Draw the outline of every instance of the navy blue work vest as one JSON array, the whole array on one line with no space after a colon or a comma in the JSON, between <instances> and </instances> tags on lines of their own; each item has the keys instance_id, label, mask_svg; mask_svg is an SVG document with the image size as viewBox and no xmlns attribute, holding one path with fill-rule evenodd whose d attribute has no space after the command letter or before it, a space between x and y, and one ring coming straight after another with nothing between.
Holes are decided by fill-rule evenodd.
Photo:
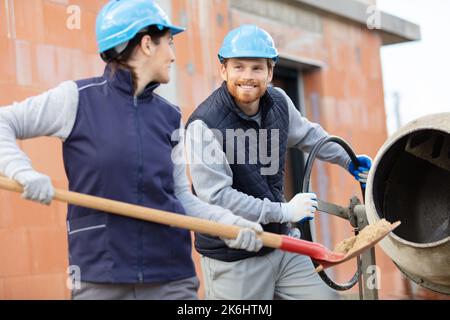
<instances>
[{"instance_id":1,"label":"navy blue work vest","mask_svg":"<svg viewBox=\"0 0 450 320\"><path fill-rule=\"evenodd\" d=\"M225 153L227 144L234 143L234 164L229 160L231 169L233 173L233 182L232 187L237 190L260 199L266 198L273 202L285 202L283 187L289 125L289 111L285 96L274 88L269 87L266 92L260 100L261 126L254 120L248 118L239 108L230 94L224 81L221 87L214 91L194 112L189 119L187 125L196 120L201 120L211 129L220 130L223 140L220 142ZM276 173L271 175L261 175L261 168L269 166L261 164L260 157L260 145L258 136L257 153L257 162L252 164L249 160L249 143L245 143L245 157L246 163L242 164L237 163L237 152L236 141L226 141L226 129L241 129L245 131L253 128L257 133L260 129L279 130L279 141L271 141L271 133L267 134L266 146L269 156L278 156L279 162ZM218 238L204 234L196 233L195 238L195 248L200 254L222 261L234 261L256 256L262 256L274 250L269 248L264 248L255 253L228 248L223 241ZM286 224L272 223L263 226L265 231L281 234L286 234L288 229ZM278 143L278 155L270 154L272 143Z\"/></svg>"},{"instance_id":2,"label":"navy blue work vest","mask_svg":"<svg viewBox=\"0 0 450 320\"><path fill-rule=\"evenodd\" d=\"M75 124L71 133L63 145L64 162L70 190L77 192L143 206L185 214L183 207L174 194L173 165L171 158L172 148L178 143L171 140L173 130L179 129L181 117L180 110L153 92L158 84L150 84L139 97L134 98L131 74L127 71L119 69L114 74L107 66L102 77L77 81L79 92L79 102ZM196 276L191 256L191 239L189 231L102 212L69 204L68 213L69 263L80 268L82 281L105 283L160 283Z\"/></svg>"}]
</instances>

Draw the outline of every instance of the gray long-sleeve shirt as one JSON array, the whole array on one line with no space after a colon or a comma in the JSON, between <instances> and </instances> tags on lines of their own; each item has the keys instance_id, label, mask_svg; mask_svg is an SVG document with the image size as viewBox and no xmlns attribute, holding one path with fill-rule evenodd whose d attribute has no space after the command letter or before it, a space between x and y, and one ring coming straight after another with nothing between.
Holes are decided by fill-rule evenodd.
<instances>
[{"instance_id":1,"label":"gray long-sleeve shirt","mask_svg":"<svg viewBox=\"0 0 450 320\"><path fill-rule=\"evenodd\" d=\"M16 143L16 139L27 139L40 136L49 136L56 137L64 141L70 134L75 123L78 106L79 90L75 82L68 81L40 95L26 99L25 101L0 108L0 172L13 179L18 172L29 170L33 170L31 161ZM173 140L180 141L172 150L172 157L174 164L173 174L175 194L185 209L188 215L228 224L234 223L240 218L228 210L221 207L205 203L191 193L190 186L186 173L186 167L183 130L184 126L181 122L179 132L174 133Z\"/></svg>"},{"instance_id":2,"label":"gray long-sleeve shirt","mask_svg":"<svg viewBox=\"0 0 450 320\"><path fill-rule=\"evenodd\" d=\"M198 197L206 202L224 207L249 220L265 224L272 222L280 222L282 217L281 203L273 202L266 198L262 200L246 194L233 188L233 173L220 143L214 138L214 134L202 120L196 120L189 124L186 134L187 150L190 163L189 167L194 187ZM312 123L302 116L286 93L281 88L277 88L286 98L289 109L289 122L288 147L296 148L309 153L316 143L329 135L319 124ZM317 155L319 159L338 164L346 169L351 160L345 151L339 146L335 144L326 144ZM251 117L260 123L260 114ZM205 158L205 149L207 154Z\"/></svg>"}]
</instances>

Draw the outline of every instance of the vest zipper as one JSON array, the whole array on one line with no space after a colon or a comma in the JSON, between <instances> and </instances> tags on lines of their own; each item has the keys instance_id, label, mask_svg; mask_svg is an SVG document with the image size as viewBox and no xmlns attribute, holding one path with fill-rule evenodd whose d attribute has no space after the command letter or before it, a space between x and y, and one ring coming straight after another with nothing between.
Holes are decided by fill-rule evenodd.
<instances>
[{"instance_id":1,"label":"vest zipper","mask_svg":"<svg viewBox=\"0 0 450 320\"><path fill-rule=\"evenodd\" d=\"M142 187L143 160L142 139L140 129L138 113L138 101L137 96L133 96L133 103L135 111L135 119L136 127L138 138L138 155L139 159L138 170L138 205L142 205L143 200ZM144 279L143 278L143 245L143 226L141 223L139 228L138 259L138 272L137 277L139 282L143 283Z\"/></svg>"}]
</instances>

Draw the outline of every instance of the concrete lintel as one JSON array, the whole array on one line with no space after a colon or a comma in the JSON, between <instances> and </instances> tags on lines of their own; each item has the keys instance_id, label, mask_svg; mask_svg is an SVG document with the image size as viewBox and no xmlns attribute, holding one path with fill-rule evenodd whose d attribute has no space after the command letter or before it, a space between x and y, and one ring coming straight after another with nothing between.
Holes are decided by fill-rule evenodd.
<instances>
[{"instance_id":1,"label":"concrete lintel","mask_svg":"<svg viewBox=\"0 0 450 320\"><path fill-rule=\"evenodd\" d=\"M318 60L301 57L284 53L280 53L279 58L279 63L282 65L286 67L290 67L295 69L310 70L316 69L320 69L325 67L325 63L321 61Z\"/></svg>"},{"instance_id":2,"label":"concrete lintel","mask_svg":"<svg viewBox=\"0 0 450 320\"><path fill-rule=\"evenodd\" d=\"M352 0L339 0L335 1L323 0L293 0L298 3L309 6L313 8L321 10L331 14L345 18L361 24L367 25L367 21L371 14L368 5L358 1ZM383 40L383 45L393 44L412 41L416 41L421 39L421 35L420 26L416 24L393 15L380 11L380 27L378 31L380 32Z\"/></svg>"}]
</instances>

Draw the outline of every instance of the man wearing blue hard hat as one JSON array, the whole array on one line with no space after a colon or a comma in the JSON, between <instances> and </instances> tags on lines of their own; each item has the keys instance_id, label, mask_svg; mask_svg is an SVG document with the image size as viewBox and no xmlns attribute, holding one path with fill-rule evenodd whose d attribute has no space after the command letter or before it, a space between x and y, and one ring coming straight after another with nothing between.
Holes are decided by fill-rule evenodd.
<instances>
[{"instance_id":1,"label":"man wearing blue hard hat","mask_svg":"<svg viewBox=\"0 0 450 320\"><path fill-rule=\"evenodd\" d=\"M0 172L20 183L24 188L24 198L48 204L53 200L54 188L49 177L34 170L28 157L19 148L15 140L44 136L58 137L62 142L64 163L70 190L152 208L194 216L243 227L237 239L224 242L230 247L254 251L263 245L254 232L263 230L260 225L235 215L228 210L202 202L191 193L186 173L183 136L179 135L173 142L170 137L182 127L180 109L153 92L159 85L169 82L169 69L175 58L172 46L173 36L185 30L173 25L158 5L153 0L114 0L106 4L98 15L96 26L97 40L101 56L107 64L103 76L75 81L67 81L40 95L0 109ZM110 214L101 211L69 205L67 220L70 270L74 270L73 299L196 299L199 284L191 257L191 243L190 232L186 230Z\"/></svg>"},{"instance_id":2,"label":"man wearing blue hard hat","mask_svg":"<svg viewBox=\"0 0 450 320\"><path fill-rule=\"evenodd\" d=\"M283 193L285 159L287 148L296 148L308 153L315 144L329 135L317 124L311 123L301 115L285 92L279 88L269 87L278 55L272 37L264 30L254 25L243 25L228 33L219 52L223 85L213 92L194 112L188 121L187 134L188 149L193 186L198 197L207 202L226 208L247 219L262 224L265 231L299 236L298 229L291 229L289 224L312 220L317 207L317 196L313 193L298 193L286 204ZM196 234L195 247L201 253L207 299L336 299L339 295L321 281L308 257L266 247L256 252L248 252L227 247L222 240L205 234ZM366 156L359 156L360 168L354 168L347 154L339 145L327 144L318 155L320 159L338 164L347 169L358 181L365 183L372 161Z\"/></svg>"}]
</instances>

